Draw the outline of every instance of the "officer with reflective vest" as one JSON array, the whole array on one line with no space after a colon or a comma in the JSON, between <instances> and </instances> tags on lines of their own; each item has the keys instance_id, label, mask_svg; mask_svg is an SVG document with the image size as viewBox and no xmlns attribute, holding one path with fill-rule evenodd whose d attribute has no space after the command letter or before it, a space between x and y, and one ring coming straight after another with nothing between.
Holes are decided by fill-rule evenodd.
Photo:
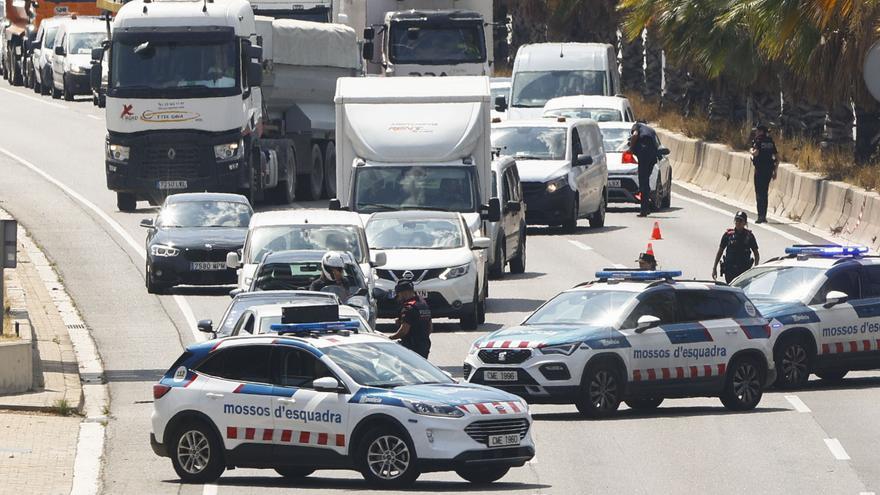
<instances>
[{"instance_id":1,"label":"officer with reflective vest","mask_svg":"<svg viewBox=\"0 0 880 495\"><path fill-rule=\"evenodd\" d=\"M735 214L735 228L726 230L721 239L712 270L712 278L716 280L719 261L721 262L721 272L728 284L741 274L759 262L758 244L754 235L747 227L747 214L741 210Z\"/></svg>"},{"instance_id":2,"label":"officer with reflective vest","mask_svg":"<svg viewBox=\"0 0 880 495\"><path fill-rule=\"evenodd\" d=\"M432 328L432 317L430 309L425 301L415 293L412 282L407 279L402 279L395 285L396 300L401 304L401 313L397 320L399 328L390 338L394 340L400 339L400 343L405 347L427 358L431 347L430 335Z\"/></svg>"}]
</instances>

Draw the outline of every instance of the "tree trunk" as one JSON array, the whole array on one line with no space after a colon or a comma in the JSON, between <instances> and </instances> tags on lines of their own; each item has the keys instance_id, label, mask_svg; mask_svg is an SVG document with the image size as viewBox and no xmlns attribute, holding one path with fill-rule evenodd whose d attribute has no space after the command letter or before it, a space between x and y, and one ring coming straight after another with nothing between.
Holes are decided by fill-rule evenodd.
<instances>
[{"instance_id":1,"label":"tree trunk","mask_svg":"<svg viewBox=\"0 0 880 495\"><path fill-rule=\"evenodd\" d=\"M646 32L646 37L644 47L645 64L644 73L645 82L643 95L646 99L655 100L660 98L662 90L663 67L662 58L662 47L659 40L652 30L648 29Z\"/></svg>"},{"instance_id":2,"label":"tree trunk","mask_svg":"<svg viewBox=\"0 0 880 495\"><path fill-rule=\"evenodd\" d=\"M685 108L685 97L687 74L684 70L679 68L671 63L668 59L663 70L665 81L665 85L662 92L661 107L680 112L683 112Z\"/></svg>"},{"instance_id":3,"label":"tree trunk","mask_svg":"<svg viewBox=\"0 0 880 495\"><path fill-rule=\"evenodd\" d=\"M716 122L724 120L729 120L732 114L733 108L731 94L727 85L721 77L712 82L712 89L709 97L708 114L708 118L712 121Z\"/></svg>"},{"instance_id":4,"label":"tree trunk","mask_svg":"<svg viewBox=\"0 0 880 495\"><path fill-rule=\"evenodd\" d=\"M855 159L857 163L862 164L869 162L873 158L877 151L880 140L880 109L876 103L874 104L862 105L860 104L855 106L856 123L856 136L854 154Z\"/></svg>"},{"instance_id":5,"label":"tree trunk","mask_svg":"<svg viewBox=\"0 0 880 495\"><path fill-rule=\"evenodd\" d=\"M797 91L787 86L783 88L783 104L780 119L780 125L786 135L793 136L803 136L813 140L819 140L823 134L825 119L825 110L819 105L808 101L799 95Z\"/></svg>"},{"instance_id":6,"label":"tree trunk","mask_svg":"<svg viewBox=\"0 0 880 495\"><path fill-rule=\"evenodd\" d=\"M621 54L621 83L622 87L625 91L644 92L644 78L645 74L643 66L644 62L643 44L642 37L640 36L631 41L627 41L625 37L621 35L620 42L621 46L620 50Z\"/></svg>"},{"instance_id":7,"label":"tree trunk","mask_svg":"<svg viewBox=\"0 0 880 495\"><path fill-rule=\"evenodd\" d=\"M749 122L749 124L761 123L769 127L778 127L780 119L781 109L781 102L778 87L771 87L752 92L753 109L755 113L754 118L757 122Z\"/></svg>"},{"instance_id":8,"label":"tree trunk","mask_svg":"<svg viewBox=\"0 0 880 495\"><path fill-rule=\"evenodd\" d=\"M514 58L519 47L524 44L544 42L548 40L548 20L550 13L545 2L538 0L501 0L507 8L507 12L511 17L512 26L510 50L511 61Z\"/></svg>"},{"instance_id":9,"label":"tree trunk","mask_svg":"<svg viewBox=\"0 0 880 495\"><path fill-rule=\"evenodd\" d=\"M512 69L513 58L507 38L507 20L509 13L505 0L493 0L493 22L505 25L503 30L500 25L497 29L493 26L487 26L486 29L493 29L494 51L494 73L510 73Z\"/></svg>"}]
</instances>

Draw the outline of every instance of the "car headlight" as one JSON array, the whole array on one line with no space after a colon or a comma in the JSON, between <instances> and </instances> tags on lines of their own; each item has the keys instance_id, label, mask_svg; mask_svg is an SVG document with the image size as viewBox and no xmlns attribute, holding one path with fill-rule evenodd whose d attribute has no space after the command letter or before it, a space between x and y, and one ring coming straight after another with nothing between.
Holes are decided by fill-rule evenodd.
<instances>
[{"instance_id":1,"label":"car headlight","mask_svg":"<svg viewBox=\"0 0 880 495\"><path fill-rule=\"evenodd\" d=\"M129 160L130 153L130 149L128 146L124 146L116 144L108 144L106 147L106 154L107 158L117 161L126 162Z\"/></svg>"},{"instance_id":2,"label":"car headlight","mask_svg":"<svg viewBox=\"0 0 880 495\"><path fill-rule=\"evenodd\" d=\"M478 342L480 341L474 341L468 352L469 356L477 353L479 349L479 345Z\"/></svg>"},{"instance_id":3,"label":"car headlight","mask_svg":"<svg viewBox=\"0 0 880 495\"><path fill-rule=\"evenodd\" d=\"M561 189L567 185L567 177L563 176L552 180L546 183L546 191L549 193L553 193L560 189Z\"/></svg>"},{"instance_id":4,"label":"car headlight","mask_svg":"<svg viewBox=\"0 0 880 495\"><path fill-rule=\"evenodd\" d=\"M85 72L84 68L83 68L79 66L73 65L69 67L69 71L73 74L82 74Z\"/></svg>"},{"instance_id":5,"label":"car headlight","mask_svg":"<svg viewBox=\"0 0 880 495\"><path fill-rule=\"evenodd\" d=\"M233 143L223 144L214 146L215 160L222 161L236 159L240 158L242 149L241 142L235 142Z\"/></svg>"},{"instance_id":6,"label":"car headlight","mask_svg":"<svg viewBox=\"0 0 880 495\"><path fill-rule=\"evenodd\" d=\"M440 404L423 401L405 400L402 401L410 410L419 415L454 418L459 418L464 416L464 412L456 407L450 405Z\"/></svg>"},{"instance_id":7,"label":"car headlight","mask_svg":"<svg viewBox=\"0 0 880 495\"><path fill-rule=\"evenodd\" d=\"M466 264L458 266L452 267L447 269L439 275L439 279L446 280L456 278L466 275L468 273L470 264Z\"/></svg>"},{"instance_id":8,"label":"car headlight","mask_svg":"<svg viewBox=\"0 0 880 495\"><path fill-rule=\"evenodd\" d=\"M570 355L579 347L579 343L566 343L568 344L563 344L544 346L538 348L542 354Z\"/></svg>"},{"instance_id":9,"label":"car headlight","mask_svg":"<svg viewBox=\"0 0 880 495\"><path fill-rule=\"evenodd\" d=\"M179 249L164 245L153 245L150 249L152 256L163 257L174 257L179 255Z\"/></svg>"}]
</instances>

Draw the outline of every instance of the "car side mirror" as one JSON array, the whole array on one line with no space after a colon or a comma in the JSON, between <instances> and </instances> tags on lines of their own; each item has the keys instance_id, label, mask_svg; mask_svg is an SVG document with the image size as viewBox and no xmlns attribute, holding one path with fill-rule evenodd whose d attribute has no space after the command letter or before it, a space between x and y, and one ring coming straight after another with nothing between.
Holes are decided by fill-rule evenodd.
<instances>
[{"instance_id":1,"label":"car side mirror","mask_svg":"<svg viewBox=\"0 0 880 495\"><path fill-rule=\"evenodd\" d=\"M371 253L371 259L370 264L373 268L378 267L384 266L387 262L387 254L384 252L378 251L380 252Z\"/></svg>"},{"instance_id":2,"label":"car side mirror","mask_svg":"<svg viewBox=\"0 0 880 495\"><path fill-rule=\"evenodd\" d=\"M54 49L54 51L55 55L62 56L66 55L65 54L64 48L61 46L56 46Z\"/></svg>"},{"instance_id":3,"label":"car side mirror","mask_svg":"<svg viewBox=\"0 0 880 495\"><path fill-rule=\"evenodd\" d=\"M103 58L104 49L102 48L93 48L91 51L91 60L93 61L100 62Z\"/></svg>"},{"instance_id":4,"label":"car side mirror","mask_svg":"<svg viewBox=\"0 0 880 495\"><path fill-rule=\"evenodd\" d=\"M509 211L513 212L517 212L521 211L521 205L518 201L511 200L506 203L506 210Z\"/></svg>"},{"instance_id":5,"label":"car side mirror","mask_svg":"<svg viewBox=\"0 0 880 495\"><path fill-rule=\"evenodd\" d=\"M664 147L660 147L658 150L658 154L661 156L666 156L670 154L670 150L669 149Z\"/></svg>"},{"instance_id":6,"label":"car side mirror","mask_svg":"<svg viewBox=\"0 0 880 495\"><path fill-rule=\"evenodd\" d=\"M502 95L495 97L494 104L496 112L505 112L508 108L506 96Z\"/></svg>"},{"instance_id":7,"label":"car side mirror","mask_svg":"<svg viewBox=\"0 0 880 495\"><path fill-rule=\"evenodd\" d=\"M650 315L642 315L637 321L637 325L635 331L637 333L641 333L648 329L655 327L659 325L661 320L658 317Z\"/></svg>"},{"instance_id":8,"label":"car side mirror","mask_svg":"<svg viewBox=\"0 0 880 495\"><path fill-rule=\"evenodd\" d=\"M332 211L338 211L342 210L342 207L341 202L338 198L334 198L329 200L328 209Z\"/></svg>"},{"instance_id":9,"label":"car side mirror","mask_svg":"<svg viewBox=\"0 0 880 495\"><path fill-rule=\"evenodd\" d=\"M226 264L228 268L239 268L241 264L240 258L238 253L233 251L228 253L226 257Z\"/></svg>"},{"instance_id":10,"label":"car side mirror","mask_svg":"<svg viewBox=\"0 0 880 495\"><path fill-rule=\"evenodd\" d=\"M197 328L200 332L207 333L214 333L213 326L213 321L210 319L204 319L197 322Z\"/></svg>"},{"instance_id":11,"label":"car side mirror","mask_svg":"<svg viewBox=\"0 0 880 495\"><path fill-rule=\"evenodd\" d=\"M587 166L592 164L593 162L592 157L589 155L583 154L579 154L576 159L575 164L577 166Z\"/></svg>"},{"instance_id":12,"label":"car side mirror","mask_svg":"<svg viewBox=\"0 0 880 495\"><path fill-rule=\"evenodd\" d=\"M151 218L145 218L140 221L140 227L149 228L153 228L155 227L154 220Z\"/></svg>"},{"instance_id":13,"label":"car side mirror","mask_svg":"<svg viewBox=\"0 0 880 495\"><path fill-rule=\"evenodd\" d=\"M496 222L500 221L501 217L501 203L499 197L490 198L488 204L483 206L481 209L481 218L490 222Z\"/></svg>"},{"instance_id":14,"label":"car side mirror","mask_svg":"<svg viewBox=\"0 0 880 495\"><path fill-rule=\"evenodd\" d=\"M372 61L374 57L375 46L373 41L369 40L364 40L362 48L362 56L364 60L368 61Z\"/></svg>"},{"instance_id":15,"label":"car side mirror","mask_svg":"<svg viewBox=\"0 0 880 495\"><path fill-rule=\"evenodd\" d=\"M341 393L345 390L337 379L333 377L322 377L313 381L313 387L315 391L320 392L331 392Z\"/></svg>"},{"instance_id":16,"label":"car side mirror","mask_svg":"<svg viewBox=\"0 0 880 495\"><path fill-rule=\"evenodd\" d=\"M251 87L260 87L263 83L263 78L262 65L257 62L250 62L247 67L247 71L248 85Z\"/></svg>"},{"instance_id":17,"label":"car side mirror","mask_svg":"<svg viewBox=\"0 0 880 495\"><path fill-rule=\"evenodd\" d=\"M480 249L487 249L491 247L491 240L487 237L477 237L473 239L473 250Z\"/></svg>"},{"instance_id":18,"label":"car side mirror","mask_svg":"<svg viewBox=\"0 0 880 495\"><path fill-rule=\"evenodd\" d=\"M829 291L826 296L826 301L824 305L825 308L830 308L836 305L844 303L848 300L848 295L840 291Z\"/></svg>"},{"instance_id":19,"label":"car side mirror","mask_svg":"<svg viewBox=\"0 0 880 495\"><path fill-rule=\"evenodd\" d=\"M244 292L244 290L240 288L238 288L231 290L229 293L230 298L235 298L235 297L243 292Z\"/></svg>"},{"instance_id":20,"label":"car side mirror","mask_svg":"<svg viewBox=\"0 0 880 495\"><path fill-rule=\"evenodd\" d=\"M375 29L372 27L365 27L363 31L363 39L366 40L373 40L375 37Z\"/></svg>"}]
</instances>

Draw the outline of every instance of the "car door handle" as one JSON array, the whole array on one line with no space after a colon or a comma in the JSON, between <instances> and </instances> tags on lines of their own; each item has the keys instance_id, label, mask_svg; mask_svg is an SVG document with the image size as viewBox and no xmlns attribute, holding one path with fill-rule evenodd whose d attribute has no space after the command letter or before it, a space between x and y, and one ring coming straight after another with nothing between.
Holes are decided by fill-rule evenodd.
<instances>
[{"instance_id":1,"label":"car door handle","mask_svg":"<svg viewBox=\"0 0 880 495\"><path fill-rule=\"evenodd\" d=\"M292 398L294 397L285 398L287 397L283 398L279 398L278 401L278 402L289 403L291 404L296 403L296 399Z\"/></svg>"},{"instance_id":2,"label":"car door handle","mask_svg":"<svg viewBox=\"0 0 880 495\"><path fill-rule=\"evenodd\" d=\"M739 333L739 330L735 329L727 329L726 332L728 334L735 334Z\"/></svg>"},{"instance_id":3,"label":"car door handle","mask_svg":"<svg viewBox=\"0 0 880 495\"><path fill-rule=\"evenodd\" d=\"M221 398L225 396L223 394L213 393L206 393L206 395L208 398L215 399L215 400Z\"/></svg>"}]
</instances>

